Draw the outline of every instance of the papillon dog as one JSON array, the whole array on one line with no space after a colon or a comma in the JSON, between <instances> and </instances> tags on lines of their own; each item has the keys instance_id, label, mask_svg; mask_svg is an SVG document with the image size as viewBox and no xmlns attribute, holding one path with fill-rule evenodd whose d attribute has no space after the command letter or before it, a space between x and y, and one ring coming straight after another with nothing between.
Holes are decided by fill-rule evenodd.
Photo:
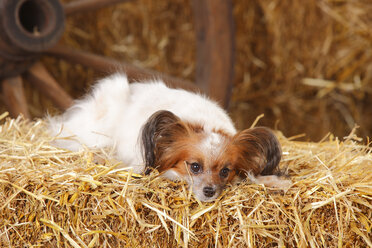
<instances>
[{"instance_id":1,"label":"papillon dog","mask_svg":"<svg viewBox=\"0 0 372 248\"><path fill-rule=\"evenodd\" d=\"M232 121L224 110L205 96L180 89L170 89L162 81L152 81L129 84L126 76L121 74L115 74L99 81L93 88L90 94L75 102L73 106L60 116L48 117L49 129L52 134L56 136L55 145L72 150L78 150L85 146L91 148L101 148L110 147L114 148L117 158L123 162L123 166L131 167L135 173L147 173L153 169L157 169L163 176L172 180L186 180L191 187L197 199L201 201L213 201L219 196L226 184L236 182L248 177L255 183L259 183L271 187L286 188L290 182L275 175L281 158L281 150L279 142L273 132L266 128L261 127L251 128L237 133Z\"/></svg>"}]
</instances>

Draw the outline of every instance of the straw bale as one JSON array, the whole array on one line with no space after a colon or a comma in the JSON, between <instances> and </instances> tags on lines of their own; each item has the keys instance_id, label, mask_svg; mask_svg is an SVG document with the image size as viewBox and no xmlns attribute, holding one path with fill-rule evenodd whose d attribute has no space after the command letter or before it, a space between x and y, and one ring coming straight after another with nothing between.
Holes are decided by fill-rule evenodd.
<instances>
[{"instance_id":1,"label":"straw bale","mask_svg":"<svg viewBox=\"0 0 372 248\"><path fill-rule=\"evenodd\" d=\"M7 247L285 247L372 247L372 159L371 148L352 133L341 141L330 134L318 143L296 141L296 137L287 138L278 132L284 155L281 166L287 169L293 183L292 187L286 192L244 182L234 186L228 186L220 198L214 202L208 203L198 202L184 183L171 181L158 177L156 172L146 177L132 174L130 170L118 169L118 162L112 159L109 151L94 151L87 149L80 152L73 152L53 147L49 143L54 139L45 132L44 120L26 121L21 118L11 119L4 114L0 118L3 123L0 127L0 247Z\"/></svg>"}]
</instances>

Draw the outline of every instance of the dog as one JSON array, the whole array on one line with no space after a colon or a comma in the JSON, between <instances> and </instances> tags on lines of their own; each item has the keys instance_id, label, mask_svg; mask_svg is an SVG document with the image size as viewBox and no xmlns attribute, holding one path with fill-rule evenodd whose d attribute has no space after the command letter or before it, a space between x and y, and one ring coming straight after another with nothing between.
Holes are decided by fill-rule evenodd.
<instances>
[{"instance_id":1,"label":"dog","mask_svg":"<svg viewBox=\"0 0 372 248\"><path fill-rule=\"evenodd\" d=\"M290 182L275 175L282 155L280 144L273 132L267 128L261 127L252 128L237 132L232 121L224 110L218 104L201 94L192 93L181 89L170 89L162 82L158 80L129 84L127 77L122 74L115 74L98 81L91 92L81 99L76 101L73 106L60 116L48 117L48 126L51 134L56 136L55 145L64 148L76 151L85 146L91 148L115 147L116 156L127 167L131 167L135 173L147 173L153 169L157 169L163 176L172 180L186 180L198 200L208 202L216 199L222 192L226 184L238 182L247 177L255 183L264 184L270 187L286 188Z\"/></svg>"}]
</instances>

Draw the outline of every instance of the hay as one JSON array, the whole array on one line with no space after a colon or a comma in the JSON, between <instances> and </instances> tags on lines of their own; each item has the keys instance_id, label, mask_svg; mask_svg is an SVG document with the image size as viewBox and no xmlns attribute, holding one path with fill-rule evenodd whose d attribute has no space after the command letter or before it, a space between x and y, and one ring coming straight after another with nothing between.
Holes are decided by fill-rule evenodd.
<instances>
[{"instance_id":1,"label":"hay","mask_svg":"<svg viewBox=\"0 0 372 248\"><path fill-rule=\"evenodd\" d=\"M278 133L283 147L284 156L281 166L287 167L294 184L286 193L246 182L228 187L217 201L212 203L197 202L184 183L172 182L159 177L155 174L145 177L134 175L129 171L117 169L118 161L111 160L105 151L90 151L72 152L53 147L48 143L54 139L45 134L45 124L41 119L31 122L18 119L4 119L6 115L1 115L4 123L0 127L0 247L192 247L371 247L372 210L372 155L370 146L363 145L353 133L341 141L329 135L321 143L299 142ZM106 158L103 163L94 163L94 156Z\"/></svg>"}]
</instances>

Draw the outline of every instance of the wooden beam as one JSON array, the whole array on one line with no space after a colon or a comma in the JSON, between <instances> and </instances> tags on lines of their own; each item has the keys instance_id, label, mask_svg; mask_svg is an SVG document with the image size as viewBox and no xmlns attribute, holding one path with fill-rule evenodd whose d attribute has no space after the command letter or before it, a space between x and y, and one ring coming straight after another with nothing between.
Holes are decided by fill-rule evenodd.
<instances>
[{"instance_id":1,"label":"wooden beam","mask_svg":"<svg viewBox=\"0 0 372 248\"><path fill-rule=\"evenodd\" d=\"M73 102L73 98L63 89L40 62L36 62L25 74L25 78L33 84L36 88L53 101L56 106L61 109L64 110L71 106Z\"/></svg>"}]
</instances>

